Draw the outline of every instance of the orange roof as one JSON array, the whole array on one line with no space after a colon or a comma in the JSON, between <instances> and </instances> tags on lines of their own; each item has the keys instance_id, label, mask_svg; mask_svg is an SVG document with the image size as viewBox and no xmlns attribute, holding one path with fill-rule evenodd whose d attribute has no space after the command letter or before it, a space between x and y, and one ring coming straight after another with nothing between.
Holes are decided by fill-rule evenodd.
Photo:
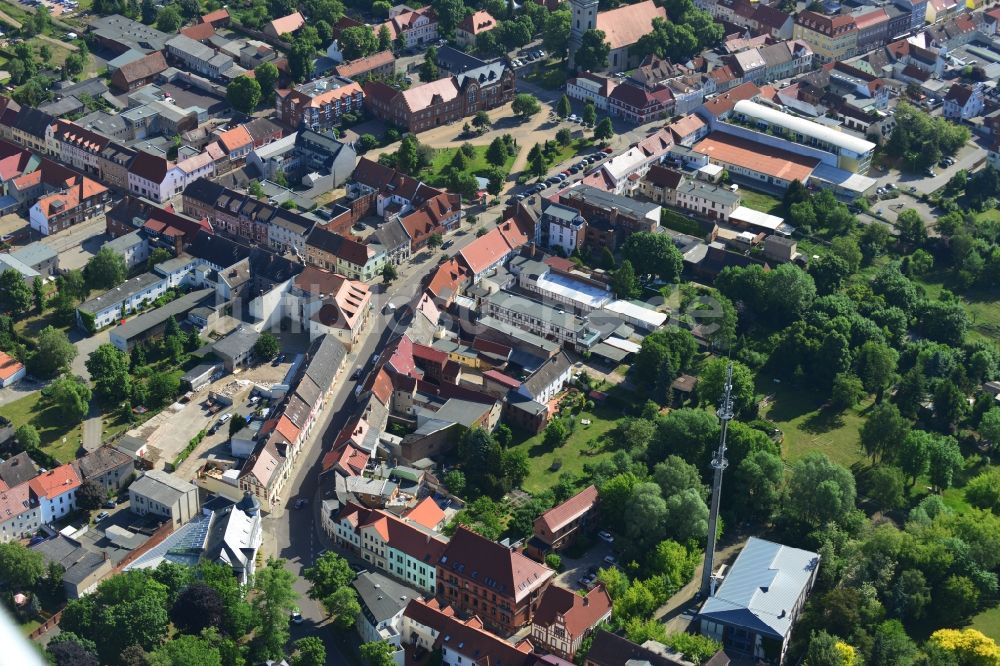
<instances>
[{"instance_id":1,"label":"orange roof","mask_svg":"<svg viewBox=\"0 0 1000 666\"><path fill-rule=\"evenodd\" d=\"M80 486L81 481L73 465L65 464L61 466L39 475L28 482L32 491L39 497L55 498Z\"/></svg>"},{"instance_id":2,"label":"orange roof","mask_svg":"<svg viewBox=\"0 0 1000 666\"><path fill-rule=\"evenodd\" d=\"M709 158L762 173L788 181L797 180L805 182L819 163L817 159L806 157L760 143L743 139L718 132L714 132L693 147L694 151L709 156Z\"/></svg>"},{"instance_id":3,"label":"orange roof","mask_svg":"<svg viewBox=\"0 0 1000 666\"><path fill-rule=\"evenodd\" d=\"M72 185L64 192L56 192L41 198L36 202L42 214L46 217L74 208L84 202L107 191L106 187L97 182L85 177L79 177L76 183ZM53 205L61 201L62 207L58 210L53 210Z\"/></svg>"},{"instance_id":4,"label":"orange roof","mask_svg":"<svg viewBox=\"0 0 1000 666\"><path fill-rule=\"evenodd\" d=\"M405 518L429 529L436 529L439 524L446 519L445 514L431 497L428 496L414 507L405 517Z\"/></svg>"},{"instance_id":5,"label":"orange roof","mask_svg":"<svg viewBox=\"0 0 1000 666\"><path fill-rule=\"evenodd\" d=\"M571 642L581 637L600 622L608 617L612 609L612 602L603 584L600 584L583 596L557 585L550 585L544 592L538 605L533 623L546 627L558 623L563 624Z\"/></svg>"},{"instance_id":6,"label":"orange roof","mask_svg":"<svg viewBox=\"0 0 1000 666\"><path fill-rule=\"evenodd\" d=\"M210 23L206 22L204 23L198 23L181 29L180 34L199 42L206 40L215 35L215 27Z\"/></svg>"},{"instance_id":7,"label":"orange roof","mask_svg":"<svg viewBox=\"0 0 1000 666\"><path fill-rule=\"evenodd\" d=\"M287 441L291 443L295 442L301 431L286 415L282 414L277 423L275 430L284 437Z\"/></svg>"},{"instance_id":8,"label":"orange roof","mask_svg":"<svg viewBox=\"0 0 1000 666\"><path fill-rule=\"evenodd\" d=\"M213 23L219 21L224 21L230 19L230 15L227 9L223 8L208 13L202 16L199 20L206 23Z\"/></svg>"},{"instance_id":9,"label":"orange roof","mask_svg":"<svg viewBox=\"0 0 1000 666\"><path fill-rule=\"evenodd\" d=\"M658 18L667 19L667 14L664 8L656 6L652 0L645 0L641 2L598 13L596 24L596 28L604 32L606 41L612 50L629 46L635 44L642 36L651 32L653 19Z\"/></svg>"},{"instance_id":10,"label":"orange roof","mask_svg":"<svg viewBox=\"0 0 1000 666\"><path fill-rule=\"evenodd\" d=\"M268 25L276 35L280 36L286 34L293 33L305 25L305 21L301 13L295 12L286 16L272 20Z\"/></svg>"},{"instance_id":11,"label":"orange roof","mask_svg":"<svg viewBox=\"0 0 1000 666\"><path fill-rule=\"evenodd\" d=\"M751 99L757 96L760 92L759 88L751 82L747 82L733 88L725 93L705 102L703 106L706 111L716 118L731 111L735 106L738 101Z\"/></svg>"},{"instance_id":12,"label":"orange roof","mask_svg":"<svg viewBox=\"0 0 1000 666\"><path fill-rule=\"evenodd\" d=\"M486 11L481 10L468 15L463 20L457 28L471 34L476 35L491 30L497 26L496 20Z\"/></svg>"},{"instance_id":13,"label":"orange roof","mask_svg":"<svg viewBox=\"0 0 1000 666\"><path fill-rule=\"evenodd\" d=\"M459 91L453 77L448 77L413 87L400 93L408 109L412 112L417 112L428 108L438 97L442 103L458 98Z\"/></svg>"},{"instance_id":14,"label":"orange roof","mask_svg":"<svg viewBox=\"0 0 1000 666\"><path fill-rule=\"evenodd\" d=\"M459 294L460 286L468 277L467 269L453 258L439 266L432 277L427 289L434 297L449 300Z\"/></svg>"},{"instance_id":15,"label":"orange roof","mask_svg":"<svg viewBox=\"0 0 1000 666\"><path fill-rule=\"evenodd\" d=\"M239 125L220 134L218 139L221 144L228 154L242 148L253 145L253 138L243 125Z\"/></svg>"},{"instance_id":16,"label":"orange roof","mask_svg":"<svg viewBox=\"0 0 1000 666\"><path fill-rule=\"evenodd\" d=\"M41 183L42 174L40 169L38 169L29 173L19 176L13 180L14 185L21 190L42 184Z\"/></svg>"},{"instance_id":17,"label":"orange roof","mask_svg":"<svg viewBox=\"0 0 1000 666\"><path fill-rule=\"evenodd\" d=\"M0 379L5 381L25 367L18 361L4 352L0 351Z\"/></svg>"},{"instance_id":18,"label":"orange roof","mask_svg":"<svg viewBox=\"0 0 1000 666\"><path fill-rule=\"evenodd\" d=\"M342 99L357 93L363 93L363 89L360 84L354 82L327 91L315 96L308 100L305 106L312 107L321 107L333 101Z\"/></svg>"},{"instance_id":19,"label":"orange roof","mask_svg":"<svg viewBox=\"0 0 1000 666\"><path fill-rule=\"evenodd\" d=\"M518 223L515 219L511 218L498 224L498 228L506 241L511 248L516 250L526 244L529 239L529 235Z\"/></svg>"},{"instance_id":20,"label":"orange roof","mask_svg":"<svg viewBox=\"0 0 1000 666\"><path fill-rule=\"evenodd\" d=\"M555 532L594 508L598 500L598 494L597 489L593 484L586 488L564 502L550 509L541 515L537 520L545 524L550 531Z\"/></svg>"},{"instance_id":21,"label":"orange roof","mask_svg":"<svg viewBox=\"0 0 1000 666\"><path fill-rule=\"evenodd\" d=\"M499 227L495 227L491 231L475 240L459 253L460 257L471 270L474 275L479 275L495 265L510 253L511 248Z\"/></svg>"}]
</instances>

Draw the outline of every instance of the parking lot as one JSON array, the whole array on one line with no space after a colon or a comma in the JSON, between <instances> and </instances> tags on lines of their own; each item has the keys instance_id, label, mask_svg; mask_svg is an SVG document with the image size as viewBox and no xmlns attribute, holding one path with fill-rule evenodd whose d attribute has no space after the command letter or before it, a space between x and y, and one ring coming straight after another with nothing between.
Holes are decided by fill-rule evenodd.
<instances>
[{"instance_id":1,"label":"parking lot","mask_svg":"<svg viewBox=\"0 0 1000 666\"><path fill-rule=\"evenodd\" d=\"M582 178L584 174L599 164L612 152L612 148L606 148L601 151L582 157L570 166L555 174L548 177L545 181L530 186L509 198L508 203L522 200L528 196L539 193L551 187L558 185L567 185L574 180Z\"/></svg>"},{"instance_id":2,"label":"parking lot","mask_svg":"<svg viewBox=\"0 0 1000 666\"><path fill-rule=\"evenodd\" d=\"M268 386L281 382L292 364L290 357L288 362L273 366L269 363L247 369L236 375L228 375L195 391L187 403L175 403L129 434L147 440L151 449L150 458L155 457L154 467L161 470L166 463L171 463L200 431L210 429L226 413L239 413L244 415L250 411L247 403L254 385ZM176 472L182 478L192 478L201 460L211 451L228 453L228 426L223 425L216 434L207 435ZM210 392L222 394L233 400L233 405L212 411L207 401Z\"/></svg>"},{"instance_id":3,"label":"parking lot","mask_svg":"<svg viewBox=\"0 0 1000 666\"><path fill-rule=\"evenodd\" d=\"M581 579L589 575L596 575L598 569L610 566L604 561L607 556L615 557L613 545L600 539L595 535L593 539L593 545L579 558L573 559L561 552L563 570L557 576L557 582L568 589L585 589L589 586L581 584Z\"/></svg>"},{"instance_id":4,"label":"parking lot","mask_svg":"<svg viewBox=\"0 0 1000 666\"><path fill-rule=\"evenodd\" d=\"M127 497L112 509L104 508L92 512L95 522L89 525L85 533L73 536L86 547L95 552L105 553L115 566L137 547L146 541L148 537L159 525L162 518L151 516L139 516L131 513ZM127 541L124 539L110 539L105 532L113 525L136 534ZM110 514L99 521L95 518L105 512Z\"/></svg>"}]
</instances>

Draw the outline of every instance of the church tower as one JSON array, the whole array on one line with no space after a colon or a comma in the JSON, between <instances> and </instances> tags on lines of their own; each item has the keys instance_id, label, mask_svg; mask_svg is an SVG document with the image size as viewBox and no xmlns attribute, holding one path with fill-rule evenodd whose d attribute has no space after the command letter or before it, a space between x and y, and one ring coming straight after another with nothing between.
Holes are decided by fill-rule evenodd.
<instances>
[{"instance_id":1,"label":"church tower","mask_svg":"<svg viewBox=\"0 0 1000 666\"><path fill-rule=\"evenodd\" d=\"M596 28L599 0L569 0L572 14L571 21L571 30L569 40L569 66L574 68L574 56L582 41L583 34L588 30Z\"/></svg>"}]
</instances>

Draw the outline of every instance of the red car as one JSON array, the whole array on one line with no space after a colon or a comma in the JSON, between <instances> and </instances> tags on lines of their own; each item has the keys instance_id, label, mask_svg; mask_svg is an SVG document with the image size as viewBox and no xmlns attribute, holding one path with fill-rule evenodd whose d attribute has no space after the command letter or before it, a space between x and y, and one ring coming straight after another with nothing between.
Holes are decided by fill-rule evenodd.
<instances>
[{"instance_id":1,"label":"red car","mask_svg":"<svg viewBox=\"0 0 1000 666\"><path fill-rule=\"evenodd\" d=\"M606 154L611 154L613 151L614 150L610 147L605 147L605 148L601 150Z\"/></svg>"}]
</instances>

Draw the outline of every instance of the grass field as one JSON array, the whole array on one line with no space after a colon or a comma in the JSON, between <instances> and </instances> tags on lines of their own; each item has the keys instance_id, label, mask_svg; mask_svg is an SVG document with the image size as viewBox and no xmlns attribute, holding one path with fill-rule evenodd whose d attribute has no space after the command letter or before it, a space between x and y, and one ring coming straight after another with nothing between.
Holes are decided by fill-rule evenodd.
<instances>
[{"instance_id":1,"label":"grass field","mask_svg":"<svg viewBox=\"0 0 1000 666\"><path fill-rule=\"evenodd\" d=\"M1000 210L996 209L990 209L977 214L976 217L977 221L984 222L991 222L1000 221Z\"/></svg>"},{"instance_id":2,"label":"grass field","mask_svg":"<svg viewBox=\"0 0 1000 666\"><path fill-rule=\"evenodd\" d=\"M610 408L599 406L593 412L585 411L575 416L576 427L566 443L556 449L549 448L544 445L542 433L529 438L513 447L525 451L530 459L531 470L523 485L524 490L530 493L538 493L555 485L560 474L567 472L578 474L582 473L585 464L598 462L602 459L610 456L611 452L594 452L589 450L596 448L596 440L612 429L621 414ZM562 465L557 471L550 470L555 459L561 461ZM582 425L581 420L590 419L590 425Z\"/></svg>"},{"instance_id":3,"label":"grass field","mask_svg":"<svg viewBox=\"0 0 1000 666\"><path fill-rule=\"evenodd\" d=\"M15 428L25 424L32 424L38 431L43 450L62 462L68 462L74 460L82 438L82 428L80 424L69 425L55 407L40 408L41 392L36 392L0 407L0 415L10 420Z\"/></svg>"},{"instance_id":4,"label":"grass field","mask_svg":"<svg viewBox=\"0 0 1000 666\"><path fill-rule=\"evenodd\" d=\"M793 462L814 451L822 452L831 460L847 467L864 460L865 456L861 448L858 433L864 419L862 414L871 403L866 403L839 413L823 407L823 399L809 391L786 384L775 384L768 378L761 376L758 380L758 392L773 397L773 401L763 411L762 415L775 423L784 433L782 448L783 456L788 463Z\"/></svg>"},{"instance_id":5,"label":"grass field","mask_svg":"<svg viewBox=\"0 0 1000 666\"><path fill-rule=\"evenodd\" d=\"M783 203L777 198L771 195L747 189L740 187L739 192L742 201L742 205L752 209L771 214L778 214Z\"/></svg>"},{"instance_id":6,"label":"grass field","mask_svg":"<svg viewBox=\"0 0 1000 666\"><path fill-rule=\"evenodd\" d=\"M437 185L446 179L444 173L454 157L459 148L442 148L434 151L433 157L430 166L420 172L419 177L432 185ZM487 146L474 146L475 154L468 162L466 172L475 175L486 171L493 166L486 159ZM516 156L509 156L502 168L508 174Z\"/></svg>"},{"instance_id":7,"label":"grass field","mask_svg":"<svg viewBox=\"0 0 1000 666\"><path fill-rule=\"evenodd\" d=\"M1000 607L995 607L984 611L973 617L970 624L971 627L980 631L990 638L996 641L1000 641Z\"/></svg>"},{"instance_id":8,"label":"grass field","mask_svg":"<svg viewBox=\"0 0 1000 666\"><path fill-rule=\"evenodd\" d=\"M983 289L973 289L960 294L962 301L970 320L970 342L981 338L994 344L1000 337L1000 303L996 291ZM937 299L944 288L943 276L934 274L914 280L926 288L928 299Z\"/></svg>"},{"instance_id":9,"label":"grass field","mask_svg":"<svg viewBox=\"0 0 1000 666\"><path fill-rule=\"evenodd\" d=\"M523 78L528 81L543 88L550 90L563 90L567 79L567 70L561 61L551 60L542 64L530 74Z\"/></svg>"}]
</instances>

